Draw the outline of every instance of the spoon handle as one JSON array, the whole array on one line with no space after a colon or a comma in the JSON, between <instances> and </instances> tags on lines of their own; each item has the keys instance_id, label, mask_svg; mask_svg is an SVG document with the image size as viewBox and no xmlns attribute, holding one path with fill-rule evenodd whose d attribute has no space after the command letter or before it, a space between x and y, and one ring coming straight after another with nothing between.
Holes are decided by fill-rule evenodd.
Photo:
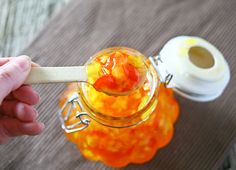
<instances>
[{"instance_id":1,"label":"spoon handle","mask_svg":"<svg viewBox=\"0 0 236 170\"><path fill-rule=\"evenodd\" d=\"M69 82L83 82L87 81L87 76L86 67L84 66L75 66L73 67L32 67L32 68L28 77L25 82L25 84L29 84L46 83L50 83Z\"/></svg>"}]
</instances>

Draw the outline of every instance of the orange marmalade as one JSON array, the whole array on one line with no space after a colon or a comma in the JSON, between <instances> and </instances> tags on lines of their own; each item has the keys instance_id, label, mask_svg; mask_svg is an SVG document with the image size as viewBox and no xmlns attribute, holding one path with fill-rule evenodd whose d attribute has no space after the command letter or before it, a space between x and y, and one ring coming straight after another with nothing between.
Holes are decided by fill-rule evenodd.
<instances>
[{"instance_id":1,"label":"orange marmalade","mask_svg":"<svg viewBox=\"0 0 236 170\"><path fill-rule=\"evenodd\" d=\"M144 83L146 75L146 66L144 62L144 56L136 50L125 48L116 47L118 48L108 49L104 50L97 54L95 57L87 67L88 77L88 82L94 86L97 91L105 92L112 94L126 94L140 87Z\"/></svg>"},{"instance_id":2,"label":"orange marmalade","mask_svg":"<svg viewBox=\"0 0 236 170\"><path fill-rule=\"evenodd\" d=\"M78 92L83 102L82 103L85 109L91 116L100 115L107 119L111 118L109 122L109 126L113 126L113 122L115 127L103 126L107 123L100 118L95 121L92 118L89 125L86 129L72 133L65 133L68 139L75 144L87 159L101 161L107 165L113 167L123 167L130 163L140 164L149 161L159 149L167 145L170 141L173 135L174 125L179 113L179 107L177 102L174 97L172 90L164 88L162 84L159 89L159 86L152 83L155 82L147 72L147 74L142 86L138 89L134 90L131 94L124 96L111 96L101 92L97 91L94 87L87 84L80 84L78 89L77 84L70 84L60 99L60 106L62 107L70 95L76 91ZM95 54L95 59L89 67L88 71L89 75L95 74L95 77L91 76L91 81L96 81L100 75L96 75L97 71L101 69L100 61L97 62ZM76 111L81 111L81 108L76 108L70 116L68 120L65 124L68 125L72 124L78 121L75 117ZM102 51L98 56L102 56L107 55L107 52L117 52L117 48ZM125 54L132 49L123 48L122 52ZM123 128L113 128L116 127L122 127L122 125L136 125ZM132 123L138 116L140 125L136 122ZM120 73L123 74L120 70L117 74L118 78ZM126 83L122 88L128 85L130 83ZM115 125L119 119L120 119L119 124ZM66 109L63 113L65 115L67 111ZM132 60L134 63L136 60ZM110 72L114 70L109 70Z\"/></svg>"}]
</instances>

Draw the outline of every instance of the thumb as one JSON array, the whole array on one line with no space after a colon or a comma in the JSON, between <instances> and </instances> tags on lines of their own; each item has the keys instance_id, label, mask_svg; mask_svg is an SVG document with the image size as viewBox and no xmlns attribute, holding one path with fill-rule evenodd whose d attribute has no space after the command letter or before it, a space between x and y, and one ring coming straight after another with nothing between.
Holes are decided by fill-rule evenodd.
<instances>
[{"instance_id":1,"label":"thumb","mask_svg":"<svg viewBox=\"0 0 236 170\"><path fill-rule=\"evenodd\" d=\"M31 61L29 57L27 56L22 56L14 58L13 58L8 62L0 67L0 104L1 104L5 97L9 94L14 90L18 88L23 84L27 77L31 69Z\"/></svg>"}]
</instances>

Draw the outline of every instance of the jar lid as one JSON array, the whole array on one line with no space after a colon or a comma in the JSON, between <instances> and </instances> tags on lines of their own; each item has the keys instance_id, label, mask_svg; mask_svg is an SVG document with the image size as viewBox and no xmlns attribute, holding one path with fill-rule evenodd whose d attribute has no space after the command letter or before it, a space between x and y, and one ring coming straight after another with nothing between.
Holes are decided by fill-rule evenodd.
<instances>
[{"instance_id":1,"label":"jar lid","mask_svg":"<svg viewBox=\"0 0 236 170\"><path fill-rule=\"evenodd\" d=\"M172 88L179 94L184 97L197 101L210 101L215 99L220 96L223 92L230 79L230 74L229 67L223 55L215 46L203 39L198 37L184 36L181 36L170 39L164 46L161 50L159 55L154 57L149 58L152 63L155 67L160 77L161 81L166 83L168 87Z\"/></svg>"}]
</instances>

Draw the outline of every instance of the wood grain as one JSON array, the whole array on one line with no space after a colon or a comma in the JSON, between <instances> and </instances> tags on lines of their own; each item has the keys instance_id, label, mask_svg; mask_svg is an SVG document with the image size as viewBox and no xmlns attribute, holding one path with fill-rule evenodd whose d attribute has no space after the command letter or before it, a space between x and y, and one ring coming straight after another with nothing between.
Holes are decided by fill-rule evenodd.
<instances>
[{"instance_id":1,"label":"wood grain","mask_svg":"<svg viewBox=\"0 0 236 170\"><path fill-rule=\"evenodd\" d=\"M232 0L227 1L219 0L206 0L199 3L192 1L185 1L169 3L159 0L158 5L151 1L138 1L132 5L132 1L104 1L92 1L86 0L81 4L75 1L58 16L36 40L26 51L34 57L35 61L45 65L57 65L83 63L85 59L71 56L89 56L99 49L120 44L133 47L147 54L156 53L161 46L171 37L181 34L188 34L200 36L206 38L215 44L221 49L231 62L231 68L235 73L235 59L233 59L235 46L235 11L236 3ZM143 169L159 167L173 167L177 169L183 167L202 167L215 159L213 153L209 156L206 150L211 152L215 149L227 150L223 145L227 139L222 139L223 135L235 134L230 126L235 126L233 115L235 93L235 76L230 87L222 99L217 102L204 105L193 103L180 99L182 111L181 117L177 125L175 137L171 144L157 155L153 161L145 166L131 166L127 169ZM38 108L41 113L40 118L48 125L43 137L16 139L6 146L0 148L0 168L7 169L46 169L50 168L59 169L78 168L82 169L95 168L106 169L103 165L92 162L85 161L79 154L75 147L64 139L55 114L57 103L54 96L58 96L65 86L42 86L37 88L42 94L42 101ZM17 54L25 48L47 23L67 1L63 0L0 0L0 56L9 56ZM227 157L221 170L236 169L236 146ZM192 119L191 111L207 120L199 121ZM218 132L209 130L211 122L220 124L214 127ZM196 149L184 140L191 141L200 148ZM202 164L194 160L194 156L199 159L206 158ZM190 129L199 136L189 135L186 129ZM192 154L184 154L187 147ZM224 117L228 117L227 123L223 123ZM202 145L205 138L210 139L205 141L206 146ZM111 19L115 20L119 24L113 23ZM59 28L55 34L55 28ZM144 21L149 21L146 25ZM201 128L203 125L207 129ZM140 3L142 8L138 7ZM172 158L168 160L168 156ZM216 163L215 167L220 163Z\"/></svg>"},{"instance_id":2,"label":"wood grain","mask_svg":"<svg viewBox=\"0 0 236 170\"><path fill-rule=\"evenodd\" d=\"M30 43L43 27L47 24L49 19L59 11L69 0L0 0L0 57L11 56L15 56L26 47Z\"/></svg>"}]
</instances>

